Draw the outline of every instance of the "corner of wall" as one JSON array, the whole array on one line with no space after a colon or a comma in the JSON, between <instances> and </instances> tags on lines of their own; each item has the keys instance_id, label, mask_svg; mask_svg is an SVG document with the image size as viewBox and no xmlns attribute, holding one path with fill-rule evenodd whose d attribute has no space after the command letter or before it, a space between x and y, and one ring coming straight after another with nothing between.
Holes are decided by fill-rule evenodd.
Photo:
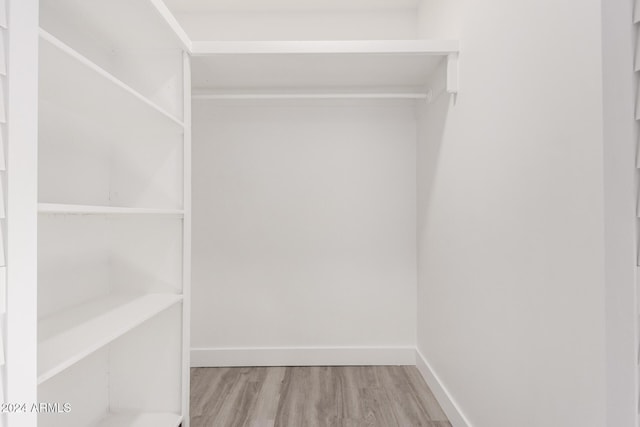
<instances>
[{"instance_id":1,"label":"corner of wall","mask_svg":"<svg viewBox=\"0 0 640 427\"><path fill-rule=\"evenodd\" d=\"M456 402L420 350L416 348L416 366L420 373L431 390L448 418L453 427L473 427L467 419Z\"/></svg>"},{"instance_id":2,"label":"corner of wall","mask_svg":"<svg viewBox=\"0 0 640 427\"><path fill-rule=\"evenodd\" d=\"M424 39L459 39L461 30L461 4L463 0L420 0L418 11L418 37Z\"/></svg>"}]
</instances>

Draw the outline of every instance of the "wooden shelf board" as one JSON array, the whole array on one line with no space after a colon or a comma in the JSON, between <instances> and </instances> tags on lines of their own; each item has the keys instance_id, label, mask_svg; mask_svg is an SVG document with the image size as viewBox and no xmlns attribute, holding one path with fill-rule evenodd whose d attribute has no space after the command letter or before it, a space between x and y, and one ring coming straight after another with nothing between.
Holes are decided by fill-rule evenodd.
<instances>
[{"instance_id":1,"label":"wooden shelf board","mask_svg":"<svg viewBox=\"0 0 640 427\"><path fill-rule=\"evenodd\" d=\"M182 300L182 296L173 294L149 294L141 296L111 296L97 300L44 319L39 322L38 365L38 383L40 384L66 369L166 309Z\"/></svg>"},{"instance_id":2,"label":"wooden shelf board","mask_svg":"<svg viewBox=\"0 0 640 427\"><path fill-rule=\"evenodd\" d=\"M39 213L46 214L59 214L82 215L152 215L173 216L184 217L184 211L175 209L162 209L140 208L117 207L107 206L79 205L62 204L42 203L38 203L38 209Z\"/></svg>"},{"instance_id":3,"label":"wooden shelf board","mask_svg":"<svg viewBox=\"0 0 640 427\"><path fill-rule=\"evenodd\" d=\"M111 414L101 421L96 427L177 427L182 421L182 417L179 415L171 413L141 413L139 414Z\"/></svg>"},{"instance_id":4,"label":"wooden shelf board","mask_svg":"<svg viewBox=\"0 0 640 427\"><path fill-rule=\"evenodd\" d=\"M44 30L40 30L40 64L46 72L40 72L40 98L47 100L63 108L92 117L92 119L105 125L121 128L147 128L159 131L180 133L184 131L184 125L182 121L171 115L148 99Z\"/></svg>"}]
</instances>

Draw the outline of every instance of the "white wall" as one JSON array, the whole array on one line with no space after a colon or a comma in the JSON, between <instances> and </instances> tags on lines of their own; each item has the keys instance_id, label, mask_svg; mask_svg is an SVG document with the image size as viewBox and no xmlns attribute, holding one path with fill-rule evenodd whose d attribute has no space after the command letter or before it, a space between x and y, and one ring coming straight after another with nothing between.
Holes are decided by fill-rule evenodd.
<instances>
[{"instance_id":1,"label":"white wall","mask_svg":"<svg viewBox=\"0 0 640 427\"><path fill-rule=\"evenodd\" d=\"M550 1L532 0L513 2L496 0L458 1L424 2L422 32L425 37L461 37L460 75L461 91L455 100L442 96L422 114L419 149L419 230L418 349L474 427L600 427L605 425L605 331L602 77L601 58L601 0ZM432 26L432 22L446 22L457 14L460 20Z\"/></svg>"},{"instance_id":2,"label":"white wall","mask_svg":"<svg viewBox=\"0 0 640 427\"><path fill-rule=\"evenodd\" d=\"M320 11L264 12L242 13L237 12L199 13L178 13L177 17L184 29L193 41L212 40L318 40L411 39L417 36L417 25L414 9L390 9L379 11Z\"/></svg>"},{"instance_id":3,"label":"white wall","mask_svg":"<svg viewBox=\"0 0 640 427\"><path fill-rule=\"evenodd\" d=\"M367 363L377 350L355 359L330 359L346 348L392 349L388 363L399 362L398 355L411 353L415 342L416 246L416 186L415 182L416 122L412 101L315 101L195 101L193 113L193 273L192 344L195 364L221 364L223 349L237 349L242 355L265 348L311 349L326 348L337 350L326 358L314 359L314 363ZM309 353L302 353L300 359L288 358L286 363L304 363ZM257 364L270 363L259 357L250 360Z\"/></svg>"}]
</instances>

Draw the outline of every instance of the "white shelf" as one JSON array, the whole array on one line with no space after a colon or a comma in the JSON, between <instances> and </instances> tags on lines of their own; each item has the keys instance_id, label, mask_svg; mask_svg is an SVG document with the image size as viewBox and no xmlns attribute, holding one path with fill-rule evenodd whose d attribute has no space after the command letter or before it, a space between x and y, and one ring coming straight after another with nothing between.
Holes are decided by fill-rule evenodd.
<instances>
[{"instance_id":1,"label":"white shelf","mask_svg":"<svg viewBox=\"0 0 640 427\"><path fill-rule=\"evenodd\" d=\"M112 296L89 303L39 321L38 380L39 385L49 379L166 309L182 300L181 295L165 294L151 294L142 296Z\"/></svg>"},{"instance_id":2,"label":"white shelf","mask_svg":"<svg viewBox=\"0 0 640 427\"><path fill-rule=\"evenodd\" d=\"M176 414L170 413L143 413L141 414L112 414L100 422L96 427L177 427L182 421L182 417Z\"/></svg>"},{"instance_id":3,"label":"white shelf","mask_svg":"<svg viewBox=\"0 0 640 427\"><path fill-rule=\"evenodd\" d=\"M123 207L100 206L82 205L56 204L44 203L38 203L38 210L40 214L58 214L81 215L154 215L171 216L184 217L184 210L168 209L131 208Z\"/></svg>"},{"instance_id":4,"label":"white shelf","mask_svg":"<svg viewBox=\"0 0 640 427\"><path fill-rule=\"evenodd\" d=\"M192 96L194 100L259 100L280 99L284 100L303 99L428 99L429 94L420 92L383 92L379 93L337 92L326 92L322 93L304 92L275 92L271 93L267 92L259 93L205 93L196 93Z\"/></svg>"},{"instance_id":5,"label":"white shelf","mask_svg":"<svg viewBox=\"0 0 640 427\"><path fill-rule=\"evenodd\" d=\"M413 40L337 40L323 41L319 40L301 41L197 41L192 43L192 55L233 54L370 54L391 54L404 55L408 54L439 55L459 52L459 42L455 40L438 40L417 39Z\"/></svg>"},{"instance_id":6,"label":"white shelf","mask_svg":"<svg viewBox=\"0 0 640 427\"><path fill-rule=\"evenodd\" d=\"M447 63L447 91L457 92L457 61L460 43L450 40L374 40L370 41L263 41L193 42L193 84L197 99L237 99L277 97L281 95L290 98L344 98L365 95L371 98L418 98L426 96L430 78L440 64Z\"/></svg>"},{"instance_id":7,"label":"white shelf","mask_svg":"<svg viewBox=\"0 0 640 427\"><path fill-rule=\"evenodd\" d=\"M97 65L44 30L40 30L40 60L42 72L40 74L40 98L49 101L58 106L83 116L87 116L107 127L113 127L122 129L133 128L153 129L160 132L182 133L184 129L183 122L170 114L136 91L119 80Z\"/></svg>"}]
</instances>

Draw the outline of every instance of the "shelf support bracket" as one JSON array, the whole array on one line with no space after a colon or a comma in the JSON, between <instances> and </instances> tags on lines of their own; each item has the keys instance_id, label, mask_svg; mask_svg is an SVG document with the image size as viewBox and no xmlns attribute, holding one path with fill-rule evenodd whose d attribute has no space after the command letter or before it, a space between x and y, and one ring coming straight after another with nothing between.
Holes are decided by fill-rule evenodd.
<instances>
[{"instance_id":1,"label":"shelf support bracket","mask_svg":"<svg viewBox=\"0 0 640 427\"><path fill-rule=\"evenodd\" d=\"M454 52L447 55L447 92L451 94L457 94L459 89L459 62L458 53Z\"/></svg>"}]
</instances>

